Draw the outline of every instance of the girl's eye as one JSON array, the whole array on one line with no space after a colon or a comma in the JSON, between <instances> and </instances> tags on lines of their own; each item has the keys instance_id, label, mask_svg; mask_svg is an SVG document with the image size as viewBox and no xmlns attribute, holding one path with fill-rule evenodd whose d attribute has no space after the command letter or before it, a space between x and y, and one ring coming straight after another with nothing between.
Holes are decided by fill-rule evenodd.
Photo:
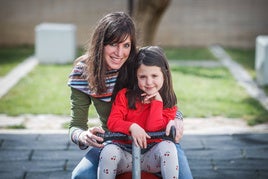
<instances>
[{"instance_id":1,"label":"girl's eye","mask_svg":"<svg viewBox=\"0 0 268 179\"><path fill-rule=\"evenodd\" d=\"M113 44L109 44L114 47L118 45L115 43L111 43Z\"/></svg>"},{"instance_id":2,"label":"girl's eye","mask_svg":"<svg viewBox=\"0 0 268 179\"><path fill-rule=\"evenodd\" d=\"M144 77L146 76L140 76L137 78L142 79L146 78Z\"/></svg>"}]
</instances>

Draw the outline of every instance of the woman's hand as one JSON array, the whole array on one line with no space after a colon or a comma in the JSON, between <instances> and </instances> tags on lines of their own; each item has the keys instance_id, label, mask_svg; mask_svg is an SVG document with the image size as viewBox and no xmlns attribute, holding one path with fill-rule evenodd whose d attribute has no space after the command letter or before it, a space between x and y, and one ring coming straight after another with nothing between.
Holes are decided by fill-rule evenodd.
<instances>
[{"instance_id":1,"label":"woman's hand","mask_svg":"<svg viewBox=\"0 0 268 179\"><path fill-rule=\"evenodd\" d=\"M138 124L135 123L131 125L129 130L130 130L132 138L133 142L134 140L135 145L140 147L141 148L147 148L147 138L149 139L150 137L145 131L143 128L138 125Z\"/></svg>"},{"instance_id":2,"label":"woman's hand","mask_svg":"<svg viewBox=\"0 0 268 179\"><path fill-rule=\"evenodd\" d=\"M103 138L99 137L94 134L99 133L104 133L105 131L100 127L94 127L87 130L88 131L83 131L79 136L79 142L80 142L85 145L88 146L98 147L99 148L104 147L104 144L97 143L99 142L103 142Z\"/></svg>"},{"instance_id":3,"label":"woman's hand","mask_svg":"<svg viewBox=\"0 0 268 179\"><path fill-rule=\"evenodd\" d=\"M166 127L166 135L169 135L171 126L173 126L174 125L176 129L176 132L175 143L179 143L179 142L181 139L183 135L183 129L184 131L183 124L183 120L175 118L174 120L170 120Z\"/></svg>"}]
</instances>

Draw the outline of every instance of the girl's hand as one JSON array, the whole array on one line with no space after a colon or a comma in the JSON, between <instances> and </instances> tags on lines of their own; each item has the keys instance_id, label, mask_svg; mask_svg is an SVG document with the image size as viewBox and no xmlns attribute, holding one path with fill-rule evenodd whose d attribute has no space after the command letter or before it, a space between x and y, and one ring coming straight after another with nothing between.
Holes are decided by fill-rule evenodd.
<instances>
[{"instance_id":1,"label":"girl's hand","mask_svg":"<svg viewBox=\"0 0 268 179\"><path fill-rule=\"evenodd\" d=\"M99 148L104 147L104 144L100 144L97 142L103 142L103 138L99 137L94 134L99 133L104 133L105 131L100 127L94 127L87 130L88 131L83 131L79 136L79 142L80 142L85 145L88 146L98 147Z\"/></svg>"},{"instance_id":2,"label":"girl's hand","mask_svg":"<svg viewBox=\"0 0 268 179\"><path fill-rule=\"evenodd\" d=\"M144 129L137 124L135 123L131 125L129 130L130 130L132 138L136 146L139 146L141 148L147 148L147 138L150 139L150 136L146 133Z\"/></svg>"},{"instance_id":3,"label":"girl's hand","mask_svg":"<svg viewBox=\"0 0 268 179\"><path fill-rule=\"evenodd\" d=\"M144 97L143 103L147 104L151 102L153 100L163 101L162 100L162 98L159 92L155 92L157 93L150 94L144 93L140 95Z\"/></svg>"}]
</instances>

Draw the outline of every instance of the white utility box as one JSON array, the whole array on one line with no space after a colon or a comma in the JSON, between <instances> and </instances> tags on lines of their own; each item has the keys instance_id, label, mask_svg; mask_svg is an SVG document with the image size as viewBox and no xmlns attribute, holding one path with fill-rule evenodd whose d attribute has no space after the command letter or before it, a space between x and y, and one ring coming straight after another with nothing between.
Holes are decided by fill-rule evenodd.
<instances>
[{"instance_id":1,"label":"white utility box","mask_svg":"<svg viewBox=\"0 0 268 179\"><path fill-rule=\"evenodd\" d=\"M63 64L73 62L75 58L76 54L76 26L72 24L45 23L43 23L35 27L35 54L40 63L45 64Z\"/></svg>"},{"instance_id":2,"label":"white utility box","mask_svg":"<svg viewBox=\"0 0 268 179\"><path fill-rule=\"evenodd\" d=\"M257 82L260 86L268 85L268 36L258 36L256 39L256 43L255 60L255 67Z\"/></svg>"}]
</instances>

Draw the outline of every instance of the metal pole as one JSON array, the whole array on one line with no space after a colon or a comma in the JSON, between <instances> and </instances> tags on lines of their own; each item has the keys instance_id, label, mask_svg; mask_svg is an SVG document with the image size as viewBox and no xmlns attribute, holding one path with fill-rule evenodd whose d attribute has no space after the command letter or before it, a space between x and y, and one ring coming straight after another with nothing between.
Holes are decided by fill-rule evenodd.
<instances>
[{"instance_id":1,"label":"metal pole","mask_svg":"<svg viewBox=\"0 0 268 179\"><path fill-rule=\"evenodd\" d=\"M132 179L141 179L141 165L140 160L141 162L141 156L140 151L141 153L140 149L141 150L139 146L136 146L134 142L132 140L132 165L133 163L132 172Z\"/></svg>"}]
</instances>

